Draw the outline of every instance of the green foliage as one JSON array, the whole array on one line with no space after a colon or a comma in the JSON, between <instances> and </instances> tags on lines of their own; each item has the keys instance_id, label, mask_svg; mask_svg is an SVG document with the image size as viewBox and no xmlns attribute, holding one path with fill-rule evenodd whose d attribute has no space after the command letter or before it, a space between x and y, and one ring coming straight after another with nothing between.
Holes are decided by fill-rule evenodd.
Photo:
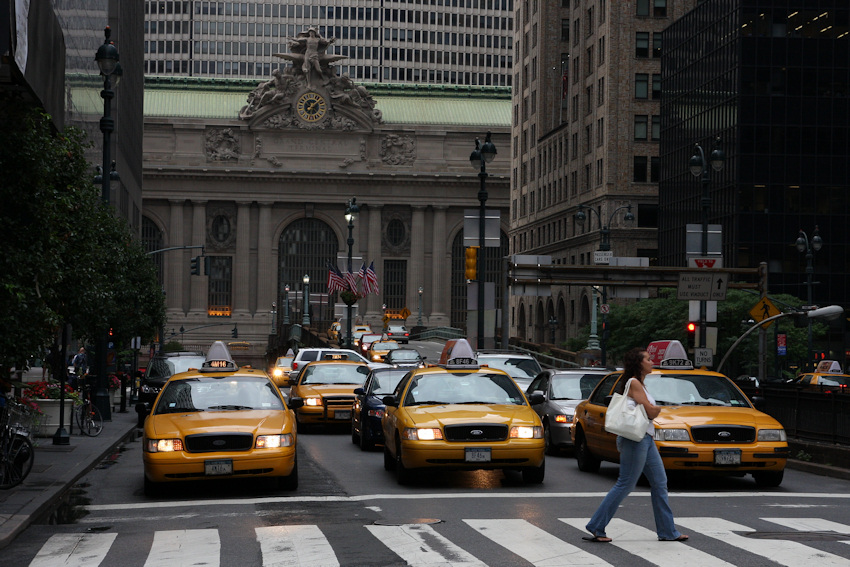
<instances>
[{"instance_id":1,"label":"green foliage","mask_svg":"<svg viewBox=\"0 0 850 567\"><path fill-rule=\"evenodd\" d=\"M178 341L170 341L163 346L163 351L168 352L174 352L183 351L184 349L183 344Z\"/></svg>"},{"instance_id":2,"label":"green foliage","mask_svg":"<svg viewBox=\"0 0 850 567\"><path fill-rule=\"evenodd\" d=\"M4 126L0 141L0 240L5 246L0 261L0 368L6 368L38 352L51 343L62 323L71 323L76 338L91 339L108 327L113 327L116 342L125 342L137 334L150 339L165 321L165 304L153 265L123 219L117 219L101 201L99 189L92 184L92 168L85 160L84 151L88 144L82 131L71 127L60 133L55 132L47 115L24 104L16 96L0 96L0 123Z\"/></svg>"}]
</instances>

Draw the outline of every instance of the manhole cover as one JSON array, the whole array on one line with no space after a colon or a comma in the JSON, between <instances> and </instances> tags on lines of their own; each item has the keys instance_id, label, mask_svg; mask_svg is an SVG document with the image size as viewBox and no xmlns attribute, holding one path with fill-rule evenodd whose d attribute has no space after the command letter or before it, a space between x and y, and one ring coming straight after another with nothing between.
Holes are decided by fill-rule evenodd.
<instances>
[{"instance_id":1,"label":"manhole cover","mask_svg":"<svg viewBox=\"0 0 850 567\"><path fill-rule=\"evenodd\" d=\"M443 521L439 519L427 518L415 518L413 519L391 520L378 520L372 523L375 525L394 526L413 524L437 524Z\"/></svg>"}]
</instances>

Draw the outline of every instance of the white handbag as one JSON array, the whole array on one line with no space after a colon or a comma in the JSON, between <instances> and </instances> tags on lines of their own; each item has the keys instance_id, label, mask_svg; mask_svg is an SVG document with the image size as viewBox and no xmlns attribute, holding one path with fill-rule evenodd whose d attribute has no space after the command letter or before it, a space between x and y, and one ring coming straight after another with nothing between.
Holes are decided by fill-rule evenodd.
<instances>
[{"instance_id":1,"label":"white handbag","mask_svg":"<svg viewBox=\"0 0 850 567\"><path fill-rule=\"evenodd\" d=\"M647 433L650 422L643 405L639 404L630 407L628 395L614 393L606 413L604 427L606 431L626 438L636 442L641 441ZM627 383L625 392L629 391L629 384Z\"/></svg>"}]
</instances>

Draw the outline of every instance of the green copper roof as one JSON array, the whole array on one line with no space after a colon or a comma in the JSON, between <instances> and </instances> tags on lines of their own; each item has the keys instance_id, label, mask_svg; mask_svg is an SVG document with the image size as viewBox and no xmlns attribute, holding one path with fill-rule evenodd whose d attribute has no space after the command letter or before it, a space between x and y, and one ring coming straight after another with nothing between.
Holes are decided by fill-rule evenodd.
<instances>
[{"instance_id":1,"label":"green copper roof","mask_svg":"<svg viewBox=\"0 0 850 567\"><path fill-rule=\"evenodd\" d=\"M509 127L511 118L511 90L505 87L482 87L370 84L365 85L383 113L384 123L393 124L480 125ZM146 77L144 103L146 117L169 117L235 119L239 111L247 102L247 95L262 81L237 79L210 79Z\"/></svg>"}]
</instances>

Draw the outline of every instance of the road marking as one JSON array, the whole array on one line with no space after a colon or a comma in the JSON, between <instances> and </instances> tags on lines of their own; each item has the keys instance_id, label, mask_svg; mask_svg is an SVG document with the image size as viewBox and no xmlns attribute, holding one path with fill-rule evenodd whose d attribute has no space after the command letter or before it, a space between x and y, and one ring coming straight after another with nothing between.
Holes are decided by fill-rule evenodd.
<instances>
[{"instance_id":1,"label":"road marking","mask_svg":"<svg viewBox=\"0 0 850 567\"><path fill-rule=\"evenodd\" d=\"M829 531L850 536L850 525L840 523L818 518L761 518L763 520L781 525L798 531L819 532L825 532Z\"/></svg>"},{"instance_id":2,"label":"road marking","mask_svg":"<svg viewBox=\"0 0 850 567\"><path fill-rule=\"evenodd\" d=\"M81 508L90 511L101 511L183 507L214 506L253 506L263 504L291 503L298 502L306 503L327 502L366 502L374 500L389 500L395 502L404 500L463 499L521 499L526 500L538 498L550 499L559 498L571 499L578 498L600 499L606 497L607 492L567 493L542 493L522 492L518 493L494 493L488 494L466 493L375 494L351 496L322 496L316 495L230 499L169 501L90 505ZM730 498L738 500L746 498L803 499L803 498L837 500L850 499L850 493L783 493L761 492L724 492L676 493L670 492L668 498ZM643 492L633 491L629 497L650 497L650 491Z\"/></svg>"},{"instance_id":3,"label":"road marking","mask_svg":"<svg viewBox=\"0 0 850 567\"><path fill-rule=\"evenodd\" d=\"M536 566L543 567L557 567L566 564L588 566L610 566L611 564L589 553L554 536L522 519L498 519L494 520L475 519L463 521L489 539Z\"/></svg>"},{"instance_id":4,"label":"road marking","mask_svg":"<svg viewBox=\"0 0 850 567\"><path fill-rule=\"evenodd\" d=\"M54 567L58 565L65 567L95 567L102 562L116 538L117 533L102 533L98 534L55 534L48 539L31 562L29 567Z\"/></svg>"},{"instance_id":5,"label":"road marking","mask_svg":"<svg viewBox=\"0 0 850 567\"><path fill-rule=\"evenodd\" d=\"M464 550L451 542L428 525L418 524L406 524L394 526L369 525L365 526L377 539L404 560L407 565L414 567L424 566L433 567L488 567Z\"/></svg>"},{"instance_id":6,"label":"road marking","mask_svg":"<svg viewBox=\"0 0 850 567\"><path fill-rule=\"evenodd\" d=\"M656 532L617 518L611 520L606 529L606 535L611 538L614 545L632 554L663 567L680 567L684 565L698 565L702 567L735 567L734 565L688 545L676 542L668 542L658 541ZM589 518L559 518L559 520L585 533Z\"/></svg>"},{"instance_id":7,"label":"road marking","mask_svg":"<svg viewBox=\"0 0 850 567\"><path fill-rule=\"evenodd\" d=\"M752 528L722 519L709 517L699 518L677 518L676 523L691 530L698 531L707 536L789 567L798 567L802 565L815 565L819 567L836 565L845 566L850 565L850 560L792 541L773 539L765 540L745 537L735 532L756 532Z\"/></svg>"},{"instance_id":8,"label":"road marking","mask_svg":"<svg viewBox=\"0 0 850 567\"><path fill-rule=\"evenodd\" d=\"M260 544L264 566L277 567L307 565L314 567L338 567L339 563L333 549L317 525L287 525L283 526L256 527L257 540Z\"/></svg>"},{"instance_id":9,"label":"road marking","mask_svg":"<svg viewBox=\"0 0 850 567\"><path fill-rule=\"evenodd\" d=\"M194 529L184 530L156 531L148 558L144 567L172 567L186 565L203 565L207 567L217 567L220 563L220 541L217 529Z\"/></svg>"}]
</instances>

